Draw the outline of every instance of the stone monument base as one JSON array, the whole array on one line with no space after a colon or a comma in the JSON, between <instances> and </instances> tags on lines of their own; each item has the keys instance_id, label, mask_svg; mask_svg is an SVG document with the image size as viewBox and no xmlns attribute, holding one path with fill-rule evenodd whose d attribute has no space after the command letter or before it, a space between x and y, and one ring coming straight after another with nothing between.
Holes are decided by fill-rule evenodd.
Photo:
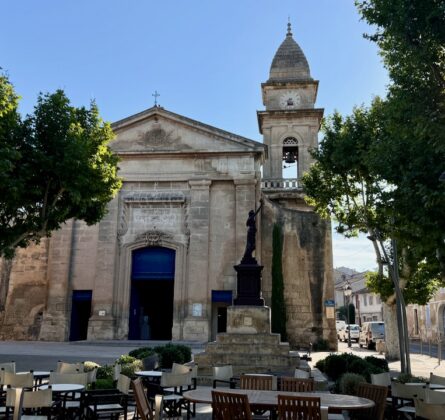
<instances>
[{"instance_id":1,"label":"stone monument base","mask_svg":"<svg viewBox=\"0 0 445 420\"><path fill-rule=\"evenodd\" d=\"M298 354L290 351L289 343L280 342L280 334L270 333L270 308L257 306L230 306L227 311L227 332L218 334L215 341L207 344L204 352L194 355L194 361L198 366L198 372L200 376L212 375L212 366L232 365L235 376L244 373L258 373L288 371L298 367L300 360Z\"/></svg>"}]
</instances>

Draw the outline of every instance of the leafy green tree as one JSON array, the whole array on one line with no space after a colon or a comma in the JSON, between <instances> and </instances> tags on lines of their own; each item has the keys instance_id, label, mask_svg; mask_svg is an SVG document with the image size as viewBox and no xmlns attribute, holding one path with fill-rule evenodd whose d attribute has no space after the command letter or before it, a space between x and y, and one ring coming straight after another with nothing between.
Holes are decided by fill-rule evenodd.
<instances>
[{"instance_id":1,"label":"leafy green tree","mask_svg":"<svg viewBox=\"0 0 445 420\"><path fill-rule=\"evenodd\" d=\"M339 319L344 320L347 324L348 322L348 318L350 322L350 324L354 324L355 322L355 306L351 303L347 305L339 307L338 311ZM348 317L348 309L349 311L349 318Z\"/></svg>"},{"instance_id":2,"label":"leafy green tree","mask_svg":"<svg viewBox=\"0 0 445 420\"><path fill-rule=\"evenodd\" d=\"M0 256L11 258L16 247L26 247L32 242L37 242L43 237L50 236L52 231L60 228L65 221L71 218L83 220L89 224L97 223L105 214L106 206L121 186L121 182L117 175L117 165L118 159L107 146L113 135L110 125L100 119L97 107L93 102L89 109L72 107L63 91L59 90L52 94L40 95L33 113L22 120L17 112L18 98L8 78L3 75L0 79Z\"/></svg>"},{"instance_id":3,"label":"leafy green tree","mask_svg":"<svg viewBox=\"0 0 445 420\"><path fill-rule=\"evenodd\" d=\"M391 185L397 186L390 192L394 203L393 210L398 240L403 240L403 250L404 266L416 272L417 262L426 258L429 272L437 271L445 280L445 184L437 180L444 170L445 150L445 13L443 0L368 0L355 2L364 20L377 28L375 34L366 36L378 45L391 80L385 104L384 120L385 132L378 143L374 163L375 170Z\"/></svg>"}]
</instances>

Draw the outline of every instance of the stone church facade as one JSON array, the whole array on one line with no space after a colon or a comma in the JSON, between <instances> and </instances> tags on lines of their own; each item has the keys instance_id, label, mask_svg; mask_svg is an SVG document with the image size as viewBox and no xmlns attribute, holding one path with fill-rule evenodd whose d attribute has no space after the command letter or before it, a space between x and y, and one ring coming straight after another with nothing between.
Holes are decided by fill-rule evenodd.
<instances>
[{"instance_id":1,"label":"stone church facade","mask_svg":"<svg viewBox=\"0 0 445 420\"><path fill-rule=\"evenodd\" d=\"M263 144L173 113L157 106L112 124L116 137L110 146L120 158L120 175L123 179L123 188L109 204L107 216L95 226L87 226L81 221L71 220L38 245L19 251L12 262L0 261L0 338L6 339L49 340L59 341L70 340L148 339L209 341L225 329L227 309L236 295L236 273L233 267L241 261L246 241L246 221L249 210L256 209L262 197L264 205L257 218L256 258L264 266L262 289L266 304L270 305L272 289L271 267L273 254L272 233L274 225L279 225L283 233L283 269L288 338L291 346L306 345L321 338L329 341L332 348L336 345L335 324L326 304L334 297L330 223L320 219L304 202L300 179L311 163L309 149L317 146L317 136L323 111L314 107L318 85L311 77L306 57L293 38L289 26L287 35L273 59L269 79L261 85L265 109L257 113ZM288 170L294 171L289 178Z\"/></svg>"}]
</instances>

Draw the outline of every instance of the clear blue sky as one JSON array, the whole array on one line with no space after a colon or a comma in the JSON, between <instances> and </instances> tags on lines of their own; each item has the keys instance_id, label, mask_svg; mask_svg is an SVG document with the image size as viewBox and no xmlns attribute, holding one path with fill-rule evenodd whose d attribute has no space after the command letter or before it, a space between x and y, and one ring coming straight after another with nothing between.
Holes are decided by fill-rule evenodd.
<instances>
[{"instance_id":1,"label":"clear blue sky","mask_svg":"<svg viewBox=\"0 0 445 420\"><path fill-rule=\"evenodd\" d=\"M26 113L31 111L39 92L50 92L62 87L76 106L87 105L94 97L104 119L113 122L153 106L152 94L156 89L161 95L158 101L164 108L217 127L260 141L255 110L262 109L260 84L267 80L270 65L275 52L285 36L288 15L291 19L294 38L302 48L309 62L312 77L320 81L317 106L325 108L325 116L337 109L343 113L350 113L354 105L369 104L373 96L384 94L388 79L375 46L361 35L372 30L361 21L352 0L161 0L75 0L18 0L3 5L0 29L0 66L8 73L18 93L22 96L21 111ZM334 266L344 265L360 270L375 267L373 255L366 240L338 240L334 234Z\"/></svg>"}]
</instances>

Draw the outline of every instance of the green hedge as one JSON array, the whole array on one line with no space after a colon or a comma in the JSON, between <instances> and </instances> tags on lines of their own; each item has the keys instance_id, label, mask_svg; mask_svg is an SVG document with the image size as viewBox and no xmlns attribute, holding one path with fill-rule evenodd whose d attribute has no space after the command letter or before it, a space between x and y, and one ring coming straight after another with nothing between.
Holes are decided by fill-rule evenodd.
<instances>
[{"instance_id":1,"label":"green hedge","mask_svg":"<svg viewBox=\"0 0 445 420\"><path fill-rule=\"evenodd\" d=\"M318 361L315 366L329 377L333 381L337 381L346 373L352 373L359 374L365 378L369 383L371 380L371 374L375 374L382 373L389 370L387 361L386 360L370 356L363 359L350 353L345 353L341 354L332 354Z\"/></svg>"}]
</instances>

